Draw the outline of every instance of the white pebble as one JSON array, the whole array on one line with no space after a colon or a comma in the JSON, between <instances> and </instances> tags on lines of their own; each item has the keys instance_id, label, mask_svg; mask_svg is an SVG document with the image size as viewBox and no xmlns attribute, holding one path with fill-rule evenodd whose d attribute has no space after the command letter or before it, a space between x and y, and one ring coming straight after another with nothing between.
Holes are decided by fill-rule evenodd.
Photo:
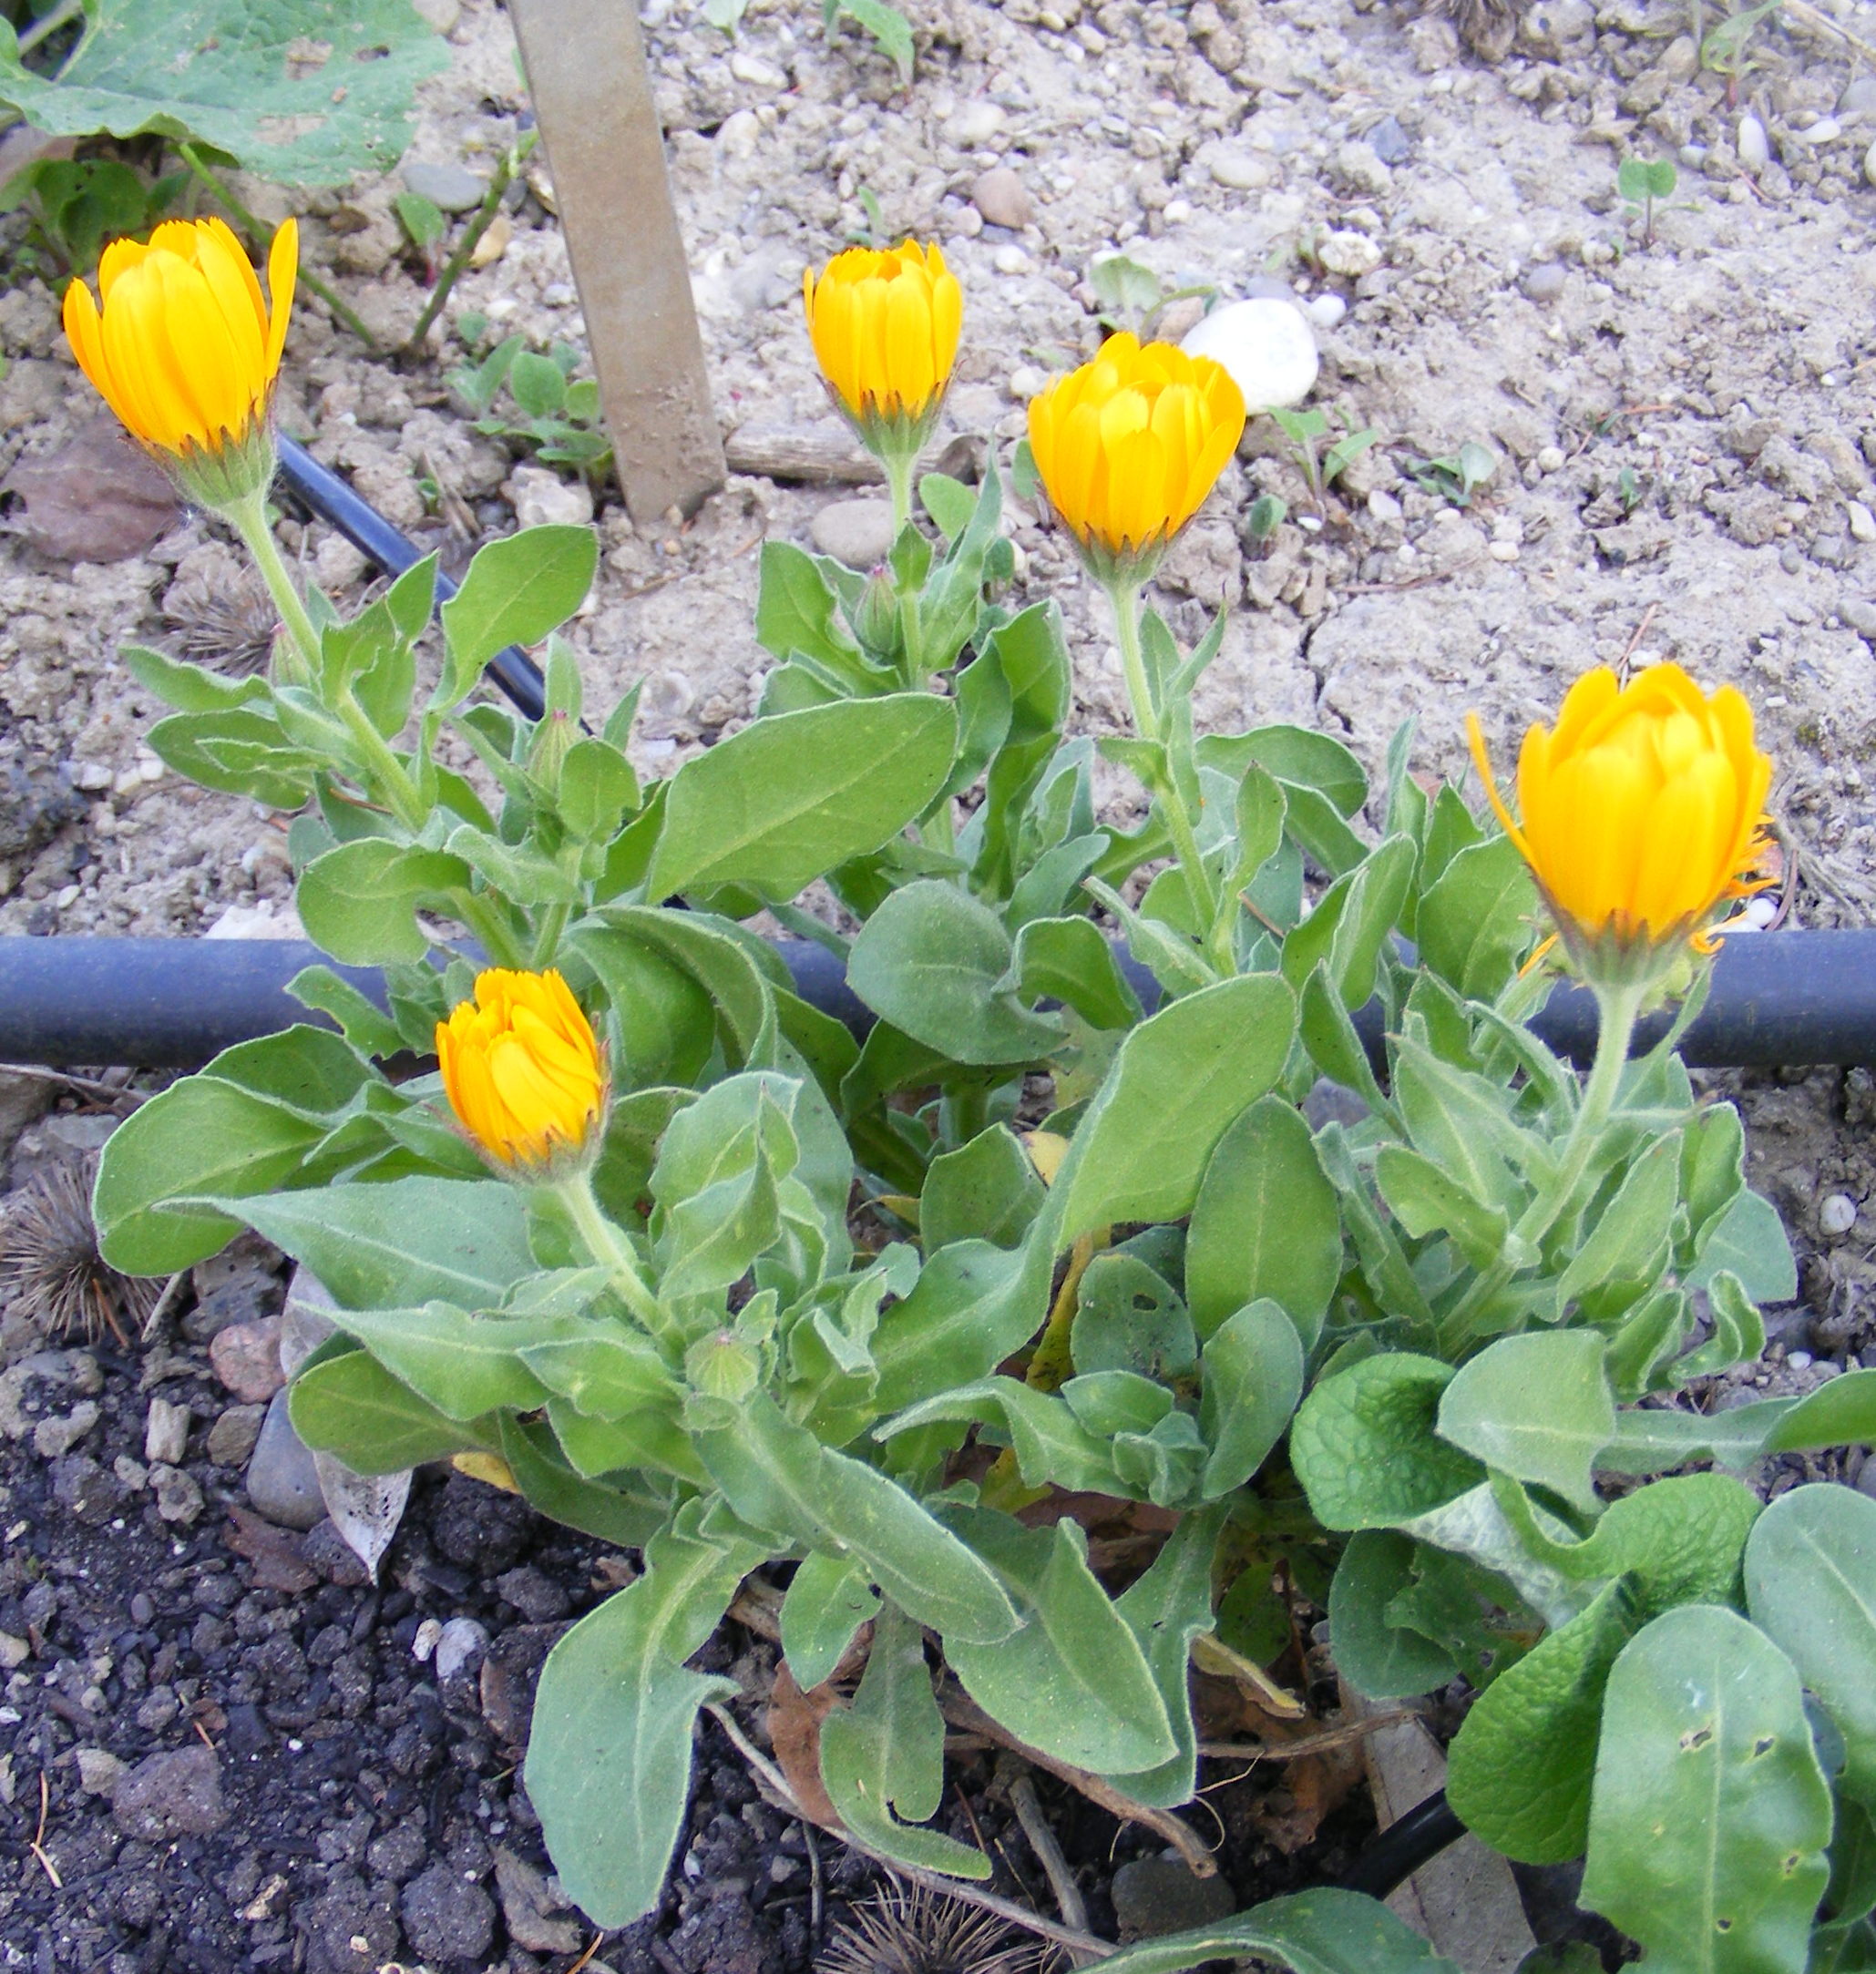
<instances>
[{"instance_id":1,"label":"white pebble","mask_svg":"<svg viewBox=\"0 0 1876 1974\"><path fill-rule=\"evenodd\" d=\"M1773 899L1762 895L1747 901L1738 915L1739 929L1760 931L1768 929L1777 918L1779 906Z\"/></svg>"},{"instance_id":2,"label":"white pebble","mask_svg":"<svg viewBox=\"0 0 1876 1974\"><path fill-rule=\"evenodd\" d=\"M1868 505L1859 499L1846 502L1846 514L1850 533L1860 542L1876 542L1876 517Z\"/></svg>"},{"instance_id":3,"label":"white pebble","mask_svg":"<svg viewBox=\"0 0 1876 1974\"><path fill-rule=\"evenodd\" d=\"M1343 297L1334 292L1328 292L1313 298L1307 305L1307 312L1317 327L1325 330L1332 330L1339 324L1348 312L1348 304Z\"/></svg>"},{"instance_id":4,"label":"white pebble","mask_svg":"<svg viewBox=\"0 0 1876 1974\"><path fill-rule=\"evenodd\" d=\"M997 248L992 258L994 267L998 272L1008 275L1017 275L1028 271L1030 266L1030 258L1021 247L1010 243Z\"/></svg>"},{"instance_id":5,"label":"white pebble","mask_svg":"<svg viewBox=\"0 0 1876 1974\"><path fill-rule=\"evenodd\" d=\"M717 133L716 143L728 156L746 159L753 154L761 138L762 127L753 111L746 107L736 110L724 119Z\"/></svg>"},{"instance_id":6,"label":"white pebble","mask_svg":"<svg viewBox=\"0 0 1876 1974\"><path fill-rule=\"evenodd\" d=\"M1276 297L1263 297L1225 305L1202 319L1183 339L1182 347L1190 355L1208 357L1219 363L1240 387L1247 411L1254 413L1298 404L1314 385L1319 367L1314 335L1301 310Z\"/></svg>"},{"instance_id":7,"label":"white pebble","mask_svg":"<svg viewBox=\"0 0 1876 1974\"><path fill-rule=\"evenodd\" d=\"M1519 559L1521 551L1518 543L1507 540L1495 540L1488 544L1487 552L1491 558L1507 564L1515 562Z\"/></svg>"},{"instance_id":8,"label":"white pebble","mask_svg":"<svg viewBox=\"0 0 1876 1974\"><path fill-rule=\"evenodd\" d=\"M1317 243L1317 257L1323 269L1332 274L1350 278L1358 278L1372 271L1379 265L1382 256L1380 247L1365 234L1350 230L1337 230L1325 234Z\"/></svg>"},{"instance_id":9,"label":"white pebble","mask_svg":"<svg viewBox=\"0 0 1876 1974\"><path fill-rule=\"evenodd\" d=\"M1400 502L1396 496L1383 489L1375 488L1367 496L1367 506L1370 515L1376 521L1384 525L1399 524L1404 519L1404 510Z\"/></svg>"},{"instance_id":10,"label":"white pebble","mask_svg":"<svg viewBox=\"0 0 1876 1974\"><path fill-rule=\"evenodd\" d=\"M1812 1353L1803 1350L1797 1350L1787 1355L1786 1363L1789 1368L1795 1370L1809 1369L1814 1361Z\"/></svg>"},{"instance_id":11,"label":"white pebble","mask_svg":"<svg viewBox=\"0 0 1876 1974\"><path fill-rule=\"evenodd\" d=\"M1740 118L1737 128L1736 148L1740 161L1748 170L1758 171L1769 162L1769 146L1764 125L1756 116L1748 113Z\"/></svg>"},{"instance_id":12,"label":"white pebble","mask_svg":"<svg viewBox=\"0 0 1876 1974\"><path fill-rule=\"evenodd\" d=\"M1536 455L1536 465L1543 474L1553 474L1561 470L1566 463L1565 455L1560 448L1554 445L1548 445L1540 449Z\"/></svg>"},{"instance_id":13,"label":"white pebble","mask_svg":"<svg viewBox=\"0 0 1876 1974\"><path fill-rule=\"evenodd\" d=\"M1836 118L1826 117L1801 132L1796 133L1797 140L1808 146L1820 146L1835 140L1841 133L1841 125Z\"/></svg>"},{"instance_id":14,"label":"white pebble","mask_svg":"<svg viewBox=\"0 0 1876 1974\"><path fill-rule=\"evenodd\" d=\"M1855 1223L1858 1209L1856 1202L1846 1193L1837 1192L1827 1196L1820 1204L1819 1213L1820 1228L1826 1235L1836 1237L1848 1233Z\"/></svg>"},{"instance_id":15,"label":"white pebble","mask_svg":"<svg viewBox=\"0 0 1876 1974\"><path fill-rule=\"evenodd\" d=\"M1048 380L1045 373L1037 366L1023 364L1012 371L1006 383L1007 394L1015 402L1025 403L1038 394L1045 386Z\"/></svg>"},{"instance_id":16,"label":"white pebble","mask_svg":"<svg viewBox=\"0 0 1876 1974\"><path fill-rule=\"evenodd\" d=\"M1169 200L1162 210L1163 221L1169 227L1184 225L1192 220L1194 210L1189 201L1182 198L1175 198Z\"/></svg>"},{"instance_id":17,"label":"white pebble","mask_svg":"<svg viewBox=\"0 0 1876 1974\"><path fill-rule=\"evenodd\" d=\"M1863 172L1867 182L1876 187L1876 143L1872 143L1866 151L1863 161Z\"/></svg>"},{"instance_id":18,"label":"white pebble","mask_svg":"<svg viewBox=\"0 0 1876 1974\"><path fill-rule=\"evenodd\" d=\"M474 1659L480 1655L487 1644L488 1633L483 1626L473 1619L456 1617L443 1626L435 1649L435 1667L438 1680L446 1683L460 1674Z\"/></svg>"},{"instance_id":19,"label":"white pebble","mask_svg":"<svg viewBox=\"0 0 1876 1974\"><path fill-rule=\"evenodd\" d=\"M434 1618L426 1618L420 1624L414 1635L411 1648L414 1660L420 1663L428 1663L443 1630L442 1624Z\"/></svg>"},{"instance_id":20,"label":"white pebble","mask_svg":"<svg viewBox=\"0 0 1876 1974\"><path fill-rule=\"evenodd\" d=\"M774 91L787 87L788 78L784 73L761 57L739 49L731 56L729 65L733 77L753 87Z\"/></svg>"}]
</instances>

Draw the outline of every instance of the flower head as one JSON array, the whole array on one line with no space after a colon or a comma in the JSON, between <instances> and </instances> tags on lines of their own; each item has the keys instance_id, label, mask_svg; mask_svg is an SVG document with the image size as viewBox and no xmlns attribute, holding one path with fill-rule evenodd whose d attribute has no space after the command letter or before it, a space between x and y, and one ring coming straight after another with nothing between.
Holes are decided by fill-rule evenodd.
<instances>
[{"instance_id":1,"label":"flower head","mask_svg":"<svg viewBox=\"0 0 1876 1974\"><path fill-rule=\"evenodd\" d=\"M126 239L111 242L100 259L97 278L101 309L82 280L69 284L64 304L64 325L78 364L132 435L161 460L191 496L218 508L267 485L274 461L266 422L281 358L297 273L297 228L291 217L276 231L268 258L271 312L253 269L231 230L220 219L161 223L146 244Z\"/></svg>"},{"instance_id":2,"label":"flower head","mask_svg":"<svg viewBox=\"0 0 1876 1974\"><path fill-rule=\"evenodd\" d=\"M1072 533L1097 578L1140 578L1151 571L1162 550L1200 507L1235 448L1246 417L1242 394L1222 364L1163 343L1142 345L1131 332L1111 336L1092 361L1054 382L1030 403L1029 437L1038 471L1058 517Z\"/></svg>"},{"instance_id":3,"label":"flower head","mask_svg":"<svg viewBox=\"0 0 1876 1974\"><path fill-rule=\"evenodd\" d=\"M474 1001L461 1002L436 1029L436 1045L446 1092L460 1123L489 1161L515 1176L546 1179L576 1164L597 1140L609 1091L604 1055L593 1031L559 973L488 969L477 978Z\"/></svg>"},{"instance_id":4,"label":"flower head","mask_svg":"<svg viewBox=\"0 0 1876 1974\"><path fill-rule=\"evenodd\" d=\"M835 256L817 276L810 268L804 274L805 308L816 359L838 405L864 443L877 453L916 454L934 424L955 362L962 320L962 291L936 244L923 246L909 239L892 251L853 248Z\"/></svg>"},{"instance_id":5,"label":"flower head","mask_svg":"<svg viewBox=\"0 0 1876 1974\"><path fill-rule=\"evenodd\" d=\"M1714 949L1709 923L1717 905L1761 887L1752 875L1760 853L1771 762L1755 744L1751 708L1730 685L1707 696L1677 664L1661 662L1620 688L1612 670L1600 667L1575 681L1553 729L1533 723L1522 744L1517 778L1522 825L1514 823L1495 787L1476 714L1467 718L1473 756L1493 806L1533 873L1572 959L1592 978L1647 974L1690 941L1702 955Z\"/></svg>"}]
</instances>

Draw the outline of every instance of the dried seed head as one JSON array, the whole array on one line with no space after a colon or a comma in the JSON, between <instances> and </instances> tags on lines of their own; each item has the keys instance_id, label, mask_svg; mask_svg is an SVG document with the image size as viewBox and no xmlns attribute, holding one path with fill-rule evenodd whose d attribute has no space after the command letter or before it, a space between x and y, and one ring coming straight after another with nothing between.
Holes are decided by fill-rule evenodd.
<instances>
[{"instance_id":1,"label":"dried seed head","mask_svg":"<svg viewBox=\"0 0 1876 1974\"><path fill-rule=\"evenodd\" d=\"M1041 1942L1024 1941L1002 1920L927 1887L889 1877L870 1900L856 1907L833 1934L815 1963L816 1974L1051 1974L1061 1960L1056 1949Z\"/></svg>"},{"instance_id":2,"label":"dried seed head","mask_svg":"<svg viewBox=\"0 0 1876 1974\"><path fill-rule=\"evenodd\" d=\"M145 1323L160 1290L158 1283L122 1275L102 1259L89 1204L97 1159L89 1157L79 1161L59 1160L35 1176L15 1200L0 1230L0 1300L14 1301L28 1317L56 1336L78 1332L94 1341L107 1327L120 1345Z\"/></svg>"},{"instance_id":3,"label":"dried seed head","mask_svg":"<svg viewBox=\"0 0 1876 1974\"><path fill-rule=\"evenodd\" d=\"M1471 51L1491 63L1503 60L1516 35L1519 21L1531 0L1423 0L1420 12L1451 17L1459 35Z\"/></svg>"},{"instance_id":4,"label":"dried seed head","mask_svg":"<svg viewBox=\"0 0 1876 1974\"><path fill-rule=\"evenodd\" d=\"M275 607L263 586L247 571L231 579L189 578L174 586L165 599L165 613L181 655L233 677L261 672L268 664L279 619Z\"/></svg>"}]
</instances>

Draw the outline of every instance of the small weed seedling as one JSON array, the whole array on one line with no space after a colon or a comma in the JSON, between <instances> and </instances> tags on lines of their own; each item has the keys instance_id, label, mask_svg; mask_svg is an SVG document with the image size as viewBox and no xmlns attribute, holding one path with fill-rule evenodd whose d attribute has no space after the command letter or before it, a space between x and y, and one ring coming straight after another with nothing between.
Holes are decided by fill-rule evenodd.
<instances>
[{"instance_id":1,"label":"small weed seedling","mask_svg":"<svg viewBox=\"0 0 1876 1974\"><path fill-rule=\"evenodd\" d=\"M573 378L579 353L569 344L556 343L547 355L529 350L519 333L507 337L476 362L455 369L446 380L484 435L525 439L544 464L573 466L593 482L603 476L610 457L610 445L602 425L599 387L595 380ZM456 326L466 346L473 350L487 332L487 318L466 312ZM505 386L513 413L501 404Z\"/></svg>"},{"instance_id":2,"label":"small weed seedling","mask_svg":"<svg viewBox=\"0 0 1876 1974\"><path fill-rule=\"evenodd\" d=\"M1623 159L1618 168L1617 189L1625 205L1628 219L1642 219L1644 244L1654 244L1654 219L1656 201L1669 198L1676 189L1677 176L1675 165L1667 159Z\"/></svg>"},{"instance_id":3,"label":"small weed seedling","mask_svg":"<svg viewBox=\"0 0 1876 1974\"><path fill-rule=\"evenodd\" d=\"M426 281L434 282L440 269L439 251L449 230L449 219L432 200L420 194L407 191L398 194L393 200L394 211L407 240L423 260Z\"/></svg>"},{"instance_id":4,"label":"small weed seedling","mask_svg":"<svg viewBox=\"0 0 1876 1974\"><path fill-rule=\"evenodd\" d=\"M126 234L142 234L169 214L188 180L186 172L172 172L149 183L132 167L112 157L44 159L15 174L0 191L0 212L26 207L29 219L28 234L15 263L21 275L42 271L53 278L85 274L95 265L105 239Z\"/></svg>"},{"instance_id":5,"label":"small weed seedling","mask_svg":"<svg viewBox=\"0 0 1876 1974\"><path fill-rule=\"evenodd\" d=\"M1750 44L1760 24L1778 11L1782 0L1761 0L1761 4L1729 8L1709 30L1706 28L1704 0L1694 0L1693 17L1694 36L1699 50L1703 68L1727 77L1729 102L1734 95L1738 80L1759 66L1750 51Z\"/></svg>"},{"instance_id":6,"label":"small weed seedling","mask_svg":"<svg viewBox=\"0 0 1876 1974\"><path fill-rule=\"evenodd\" d=\"M1124 254L1115 253L1100 257L1091 265L1089 279L1098 304L1097 321L1109 332L1131 331L1143 342L1149 340L1159 318L1173 302L1194 298L1211 299L1218 291L1211 284L1196 284L1168 291L1151 269Z\"/></svg>"},{"instance_id":7,"label":"small weed seedling","mask_svg":"<svg viewBox=\"0 0 1876 1974\"><path fill-rule=\"evenodd\" d=\"M1258 496L1251 504L1246 515L1245 533L1248 545L1256 552L1262 552L1287 517L1287 505L1278 496L1266 492Z\"/></svg>"},{"instance_id":8,"label":"small weed seedling","mask_svg":"<svg viewBox=\"0 0 1876 1974\"><path fill-rule=\"evenodd\" d=\"M1470 507L1475 492L1490 481L1500 464L1497 455L1479 442L1465 441L1452 455L1409 461L1409 472L1422 491L1439 496L1458 508Z\"/></svg>"},{"instance_id":9,"label":"small weed seedling","mask_svg":"<svg viewBox=\"0 0 1876 1974\"><path fill-rule=\"evenodd\" d=\"M1290 442L1294 460L1306 481L1317 508L1323 506L1328 490L1352 463L1379 441L1379 434L1374 428L1363 428L1344 434L1324 451L1322 443L1330 431L1327 415L1317 408L1303 411L1274 408L1269 414Z\"/></svg>"},{"instance_id":10,"label":"small weed seedling","mask_svg":"<svg viewBox=\"0 0 1876 1974\"><path fill-rule=\"evenodd\" d=\"M830 36L841 19L850 20L866 31L897 68L902 87L910 87L915 69L915 48L912 29L905 16L886 0L822 0L824 26Z\"/></svg>"}]
</instances>

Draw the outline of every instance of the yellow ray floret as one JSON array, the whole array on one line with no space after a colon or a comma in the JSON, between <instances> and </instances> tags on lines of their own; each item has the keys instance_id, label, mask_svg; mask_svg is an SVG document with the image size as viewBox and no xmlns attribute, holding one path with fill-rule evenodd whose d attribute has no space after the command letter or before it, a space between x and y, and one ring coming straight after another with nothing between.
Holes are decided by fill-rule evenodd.
<instances>
[{"instance_id":1,"label":"yellow ray floret","mask_svg":"<svg viewBox=\"0 0 1876 1974\"><path fill-rule=\"evenodd\" d=\"M962 325L962 291L937 244L923 245L910 240L886 252L855 247L834 257L817 276L812 269L804 271L804 296L807 323L817 363L840 404L851 419L920 420L936 412L955 364Z\"/></svg>"},{"instance_id":2,"label":"yellow ray floret","mask_svg":"<svg viewBox=\"0 0 1876 1974\"><path fill-rule=\"evenodd\" d=\"M525 1175L538 1175L578 1156L589 1145L603 1118L608 1090L604 1055L586 1018L558 970L537 973L489 968L477 976L473 1001L462 1002L436 1029L436 1046L445 1089L459 1123L493 1163Z\"/></svg>"},{"instance_id":3,"label":"yellow ray floret","mask_svg":"<svg viewBox=\"0 0 1876 1974\"><path fill-rule=\"evenodd\" d=\"M1056 514L1084 547L1113 557L1153 552L1177 533L1202 505L1236 446L1246 417L1242 394L1223 366L1165 343L1141 344L1130 332L1111 336L1093 360L1052 384L1030 403L1029 436L1037 468Z\"/></svg>"},{"instance_id":4,"label":"yellow ray floret","mask_svg":"<svg viewBox=\"0 0 1876 1974\"><path fill-rule=\"evenodd\" d=\"M281 358L297 273L297 223L290 217L276 231L268 258L271 312L253 269L231 230L220 219L159 224L147 244L120 239L106 249L97 270L100 307L82 280L69 284L63 307L65 329L81 369L136 439L153 450L179 458L213 454L242 443L264 424Z\"/></svg>"},{"instance_id":5,"label":"yellow ray floret","mask_svg":"<svg viewBox=\"0 0 1876 1974\"><path fill-rule=\"evenodd\" d=\"M1533 724L1522 742L1516 777L1521 823L1513 822L1495 786L1476 715L1467 718L1473 757L1494 807L1536 877L1568 943L1601 940L1661 946L1691 938L1701 951L1710 950L1708 922L1719 903L1757 890L1771 763L1755 743L1751 709L1730 685L1706 695L1678 664L1651 666L1624 688L1606 667L1592 670L1571 687L1553 728Z\"/></svg>"}]
</instances>

